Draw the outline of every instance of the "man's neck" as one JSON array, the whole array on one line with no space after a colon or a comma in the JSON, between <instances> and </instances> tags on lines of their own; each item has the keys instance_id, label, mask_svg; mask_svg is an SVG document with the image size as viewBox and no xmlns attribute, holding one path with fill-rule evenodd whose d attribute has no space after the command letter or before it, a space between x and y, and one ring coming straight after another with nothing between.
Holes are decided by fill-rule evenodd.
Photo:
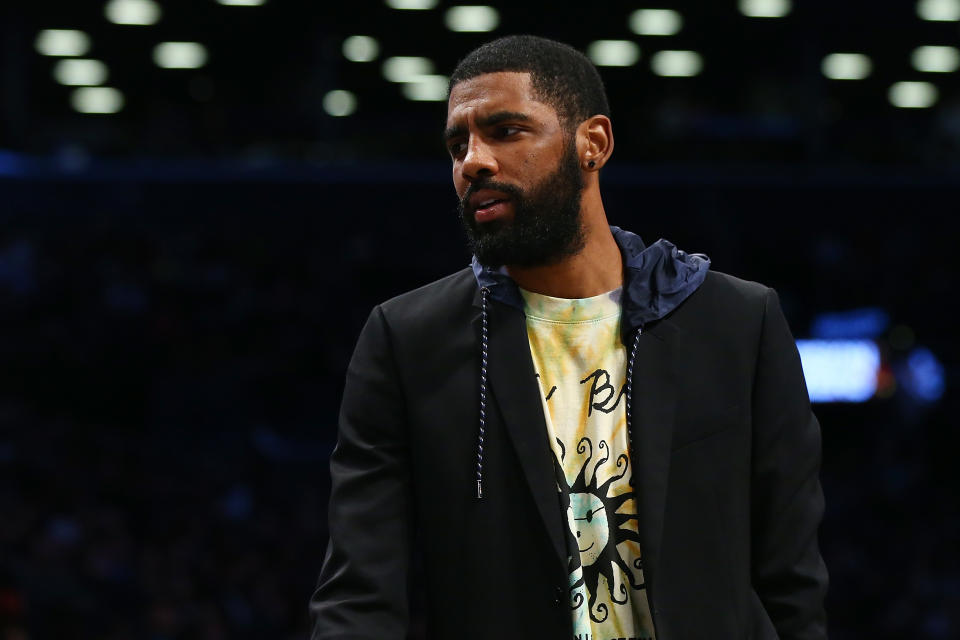
<instances>
[{"instance_id":1,"label":"man's neck","mask_svg":"<svg viewBox=\"0 0 960 640\"><path fill-rule=\"evenodd\" d=\"M585 245L581 251L553 265L537 267L518 267L507 265L507 271L519 287L532 292L559 298L586 298L602 294L622 286L623 280L623 266L620 251L603 215L601 224L584 222Z\"/></svg>"}]
</instances>

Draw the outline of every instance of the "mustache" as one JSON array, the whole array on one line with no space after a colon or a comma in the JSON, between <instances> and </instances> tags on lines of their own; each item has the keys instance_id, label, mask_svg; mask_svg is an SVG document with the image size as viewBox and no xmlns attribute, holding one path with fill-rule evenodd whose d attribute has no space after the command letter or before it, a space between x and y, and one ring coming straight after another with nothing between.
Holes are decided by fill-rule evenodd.
<instances>
[{"instance_id":1,"label":"mustache","mask_svg":"<svg viewBox=\"0 0 960 640\"><path fill-rule=\"evenodd\" d=\"M483 189L487 189L499 191L510 196L516 200L522 199L523 195L523 190L514 185L487 179L472 183L465 192L463 196L460 200L460 211L463 212L469 210L469 200L475 193Z\"/></svg>"}]
</instances>

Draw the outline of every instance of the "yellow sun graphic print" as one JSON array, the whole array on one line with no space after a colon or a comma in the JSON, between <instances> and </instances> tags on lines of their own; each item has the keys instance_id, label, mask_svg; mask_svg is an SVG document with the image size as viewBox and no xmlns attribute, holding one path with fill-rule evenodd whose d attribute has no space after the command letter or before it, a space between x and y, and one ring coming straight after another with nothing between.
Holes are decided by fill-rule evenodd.
<instances>
[{"instance_id":1,"label":"yellow sun graphic print","mask_svg":"<svg viewBox=\"0 0 960 640\"><path fill-rule=\"evenodd\" d=\"M569 570L568 600L575 640L599 640L622 639L653 640L655 636L643 575L637 507L633 489L633 472L627 442L625 385L627 358L620 336L620 290L587 299L561 299L523 291L528 337L540 387L544 415L554 456L560 505L566 515Z\"/></svg>"}]
</instances>

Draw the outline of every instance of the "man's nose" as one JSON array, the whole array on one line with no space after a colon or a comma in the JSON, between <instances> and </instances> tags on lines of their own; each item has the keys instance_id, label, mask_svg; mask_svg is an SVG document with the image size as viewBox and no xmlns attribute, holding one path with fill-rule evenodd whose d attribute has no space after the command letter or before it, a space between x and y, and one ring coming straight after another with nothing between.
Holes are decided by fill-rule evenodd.
<instances>
[{"instance_id":1,"label":"man's nose","mask_svg":"<svg viewBox=\"0 0 960 640\"><path fill-rule=\"evenodd\" d=\"M465 178L471 181L474 181L482 177L488 177L494 175L498 172L498 164L490 148L481 140L476 137L472 137L468 145L467 151L462 164L462 170Z\"/></svg>"}]
</instances>

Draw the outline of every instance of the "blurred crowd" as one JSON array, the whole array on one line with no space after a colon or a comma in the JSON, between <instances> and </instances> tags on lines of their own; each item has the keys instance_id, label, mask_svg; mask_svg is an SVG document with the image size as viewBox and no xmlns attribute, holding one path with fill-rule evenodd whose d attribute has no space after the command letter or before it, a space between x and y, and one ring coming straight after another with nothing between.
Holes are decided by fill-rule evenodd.
<instances>
[{"instance_id":1,"label":"blurred crowd","mask_svg":"<svg viewBox=\"0 0 960 640\"><path fill-rule=\"evenodd\" d=\"M308 601L323 556L325 540L326 461L333 443L339 380L352 338L330 339L351 314L328 316L321 290L295 281L309 256L282 249L273 237L268 256L254 230L239 232L229 239L191 227L143 230L60 220L17 231L0 243L0 299L3 309L1 348L4 366L0 411L0 638L196 639L305 637ZM217 252L228 243L233 256Z\"/></svg>"},{"instance_id":2,"label":"blurred crowd","mask_svg":"<svg viewBox=\"0 0 960 640\"><path fill-rule=\"evenodd\" d=\"M11 474L0 490L0 542L5 550L0 569L0 626L4 640L25 640L29 638L151 639L302 638L306 635L306 604L322 555L325 525L322 507L325 485L321 454L280 462L256 445L256 434L236 433L230 438L199 434L186 438L143 433L132 427L80 424L62 416L42 416L27 407L3 404L2 428L5 439L4 475ZM14 431L16 445L9 444Z\"/></svg>"}]
</instances>

